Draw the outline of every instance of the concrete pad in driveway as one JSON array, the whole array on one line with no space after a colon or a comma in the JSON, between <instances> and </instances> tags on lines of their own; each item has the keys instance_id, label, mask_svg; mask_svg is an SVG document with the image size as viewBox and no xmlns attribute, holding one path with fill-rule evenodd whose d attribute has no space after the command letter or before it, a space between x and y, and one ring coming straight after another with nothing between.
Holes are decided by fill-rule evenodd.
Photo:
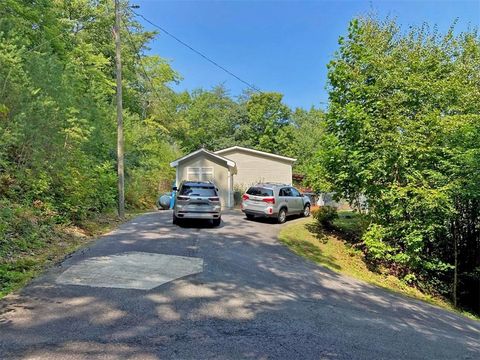
<instances>
[{"instance_id":1,"label":"concrete pad in driveway","mask_svg":"<svg viewBox=\"0 0 480 360\"><path fill-rule=\"evenodd\" d=\"M203 267L203 260L199 258L140 252L128 252L122 254L90 258L74 265L69 268L58 277L56 281L59 284L74 285L81 285L95 287L117 288L130 289L149 290L166 283L185 276L200 273Z\"/></svg>"}]
</instances>

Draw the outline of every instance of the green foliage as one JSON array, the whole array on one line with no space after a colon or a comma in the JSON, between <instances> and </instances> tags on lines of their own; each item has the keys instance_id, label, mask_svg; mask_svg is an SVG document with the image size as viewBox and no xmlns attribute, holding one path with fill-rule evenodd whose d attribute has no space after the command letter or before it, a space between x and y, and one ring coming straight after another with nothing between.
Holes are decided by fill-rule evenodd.
<instances>
[{"instance_id":1,"label":"green foliage","mask_svg":"<svg viewBox=\"0 0 480 360\"><path fill-rule=\"evenodd\" d=\"M14 289L37 273L56 251L59 258L69 251L64 245L75 241L71 235L63 240L62 227L82 223L85 219L109 212L115 207L117 198L115 97L114 48L111 31L114 18L111 1L34 1L9 0L0 2L0 295ZM172 123L177 98L167 85L180 79L165 60L137 53L155 35L144 31L126 12L122 23L132 31L132 41L125 41L122 50L123 61L126 153L127 172L126 191L127 205L131 207L147 207L153 205L159 189L158 184L171 181L174 176L168 163L179 155L165 125ZM159 93L169 107L157 100ZM124 27L123 38L129 39ZM151 80L145 79L144 68Z\"/></svg>"},{"instance_id":2,"label":"green foliage","mask_svg":"<svg viewBox=\"0 0 480 360\"><path fill-rule=\"evenodd\" d=\"M38 200L61 221L77 221L97 212L102 212L114 207L116 200L116 184L115 157L116 137L113 64L114 48L110 30L113 19L111 4L105 1L93 3L84 1L58 2L40 1L27 6L21 1L11 0L0 6L0 160L1 195L11 202L29 205ZM125 13L123 24L131 28L132 38L124 43L122 51L124 67L126 122L125 131L128 167L127 192L130 207L138 205L137 197L143 197L142 205L153 204L157 190L156 186L144 187L144 191L135 190L135 195L128 193L138 184L142 187L148 180L156 184L163 180L172 179L172 171L167 164L179 154L169 146L172 141L164 124L171 123L176 101L174 93L168 88L167 83L180 79L166 61L155 56L150 57L137 53L154 34L146 32ZM158 103L158 93L172 106L166 111L163 103ZM145 69L149 79L139 69Z\"/></svg>"},{"instance_id":3,"label":"green foliage","mask_svg":"<svg viewBox=\"0 0 480 360\"><path fill-rule=\"evenodd\" d=\"M196 90L190 94L184 93L179 95L178 106L180 110L177 122L171 131L172 136L177 139L185 152L190 152L202 147L212 150L217 150L236 145L248 147L263 151L289 156L293 156L300 150L300 146L295 142L298 132L293 119L291 111L282 101L282 95L278 93L246 93L236 101L229 96L227 90L220 85L210 91L202 90Z\"/></svg>"},{"instance_id":4,"label":"green foliage","mask_svg":"<svg viewBox=\"0 0 480 360\"><path fill-rule=\"evenodd\" d=\"M191 152L203 147L212 150L218 150L235 145L234 133L236 125L240 120L242 110L239 104L230 98L226 89L222 86L217 86L212 91L198 90L194 91L190 94L186 93L180 95L180 109L178 122L172 131L174 136L180 143L185 152Z\"/></svg>"},{"instance_id":5,"label":"green foliage","mask_svg":"<svg viewBox=\"0 0 480 360\"><path fill-rule=\"evenodd\" d=\"M297 108L292 115L292 121L294 129L292 142L289 146L291 149L290 154L297 158L297 162L295 164L295 172L308 175L310 171L309 170L314 164L312 161L319 150L323 148L323 141L326 131L325 113L321 110L312 108L308 111Z\"/></svg>"},{"instance_id":6,"label":"green foliage","mask_svg":"<svg viewBox=\"0 0 480 360\"><path fill-rule=\"evenodd\" d=\"M333 227L333 221L338 218L338 213L336 208L331 206L322 206L317 209L312 210L312 215L313 217L323 228L328 229L332 229Z\"/></svg>"},{"instance_id":7,"label":"green foliage","mask_svg":"<svg viewBox=\"0 0 480 360\"><path fill-rule=\"evenodd\" d=\"M363 235L363 241L365 245L366 249L366 254L369 259L375 262L387 261L391 260L391 256L395 249L387 244L387 230L379 224L372 224Z\"/></svg>"},{"instance_id":8,"label":"green foliage","mask_svg":"<svg viewBox=\"0 0 480 360\"><path fill-rule=\"evenodd\" d=\"M338 218L333 221L333 225L335 229L343 234L343 237L353 244L357 244L361 242L363 235L366 231L370 225L370 219L368 215L360 213L356 211L347 210L343 210L338 212Z\"/></svg>"},{"instance_id":9,"label":"green foliage","mask_svg":"<svg viewBox=\"0 0 480 360\"><path fill-rule=\"evenodd\" d=\"M321 141L324 145L317 151L308 170L307 180L317 189L333 191L355 204L362 194L367 198L372 225L363 237L370 258L376 261L389 262L393 271L409 274L409 281L427 288L432 284L445 295L452 294L454 258L454 244L457 244L458 272L468 271L478 265L480 242L480 164L479 160L480 122L479 82L480 78L480 43L478 33L473 31L456 35L453 27L444 36L425 27L402 33L394 21L381 22L368 17L352 20L346 37L340 39L338 52L328 66L330 104L326 120L326 131ZM478 293L478 287L469 282L470 290L463 284L464 304L480 311Z\"/></svg>"},{"instance_id":10,"label":"green foliage","mask_svg":"<svg viewBox=\"0 0 480 360\"><path fill-rule=\"evenodd\" d=\"M294 135L294 129L292 125L291 114L290 110L282 101L283 95L276 93L260 93L251 95L245 103L246 111L246 117L244 123L239 126L237 137L240 136L245 144L250 147L263 151L285 155L292 155L292 150Z\"/></svg>"}]
</instances>

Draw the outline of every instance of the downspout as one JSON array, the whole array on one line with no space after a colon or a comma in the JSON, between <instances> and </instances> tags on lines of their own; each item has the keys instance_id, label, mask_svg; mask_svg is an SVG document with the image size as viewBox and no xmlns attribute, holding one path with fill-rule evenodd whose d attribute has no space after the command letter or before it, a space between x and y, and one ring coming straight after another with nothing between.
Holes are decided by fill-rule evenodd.
<instances>
[{"instance_id":1,"label":"downspout","mask_svg":"<svg viewBox=\"0 0 480 360\"><path fill-rule=\"evenodd\" d=\"M179 185L179 173L178 164L176 167L176 175L175 186L178 187Z\"/></svg>"},{"instance_id":2,"label":"downspout","mask_svg":"<svg viewBox=\"0 0 480 360\"><path fill-rule=\"evenodd\" d=\"M229 166L228 169L228 201L227 205L230 210L232 207L231 201L232 199L232 174Z\"/></svg>"}]
</instances>

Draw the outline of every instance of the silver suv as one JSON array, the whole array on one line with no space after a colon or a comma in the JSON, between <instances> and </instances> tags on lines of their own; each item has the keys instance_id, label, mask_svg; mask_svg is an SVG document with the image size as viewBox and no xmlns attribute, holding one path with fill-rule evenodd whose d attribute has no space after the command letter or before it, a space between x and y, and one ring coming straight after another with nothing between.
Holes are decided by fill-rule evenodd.
<instances>
[{"instance_id":1,"label":"silver suv","mask_svg":"<svg viewBox=\"0 0 480 360\"><path fill-rule=\"evenodd\" d=\"M178 190L175 200L173 210L173 224L178 224L184 219L207 219L212 220L214 226L219 226L221 222L221 206L220 199L218 195L218 190L213 182L203 182L183 181L179 188L174 188L174 190Z\"/></svg>"},{"instance_id":2,"label":"silver suv","mask_svg":"<svg viewBox=\"0 0 480 360\"><path fill-rule=\"evenodd\" d=\"M302 194L295 188L287 184L263 183L250 187L242 197L241 209L248 219L252 219L256 216L276 218L279 223L284 223L288 215L301 215L307 217L310 215L310 199Z\"/></svg>"}]
</instances>

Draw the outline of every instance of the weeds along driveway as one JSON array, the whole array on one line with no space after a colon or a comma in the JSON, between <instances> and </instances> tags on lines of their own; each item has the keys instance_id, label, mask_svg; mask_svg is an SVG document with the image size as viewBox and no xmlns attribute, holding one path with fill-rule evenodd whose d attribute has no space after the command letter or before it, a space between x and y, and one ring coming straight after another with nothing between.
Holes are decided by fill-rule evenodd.
<instances>
[{"instance_id":1,"label":"weeds along driveway","mask_svg":"<svg viewBox=\"0 0 480 360\"><path fill-rule=\"evenodd\" d=\"M280 225L248 221L238 212L226 213L221 228L204 227L198 224L181 228L172 225L170 211L143 215L125 224L35 280L18 294L8 297L1 302L0 327L0 358L89 359L93 358L184 359L238 359L242 358L263 359L475 359L480 357L480 323L418 301L404 298L322 268L295 255L276 240ZM59 284L62 273L112 255L119 256L131 253L147 255L156 254L195 258L198 272L181 277L148 290ZM139 266L142 278L153 279L164 270L143 268L141 257L126 267L121 274L128 273L128 266Z\"/></svg>"}]
</instances>

